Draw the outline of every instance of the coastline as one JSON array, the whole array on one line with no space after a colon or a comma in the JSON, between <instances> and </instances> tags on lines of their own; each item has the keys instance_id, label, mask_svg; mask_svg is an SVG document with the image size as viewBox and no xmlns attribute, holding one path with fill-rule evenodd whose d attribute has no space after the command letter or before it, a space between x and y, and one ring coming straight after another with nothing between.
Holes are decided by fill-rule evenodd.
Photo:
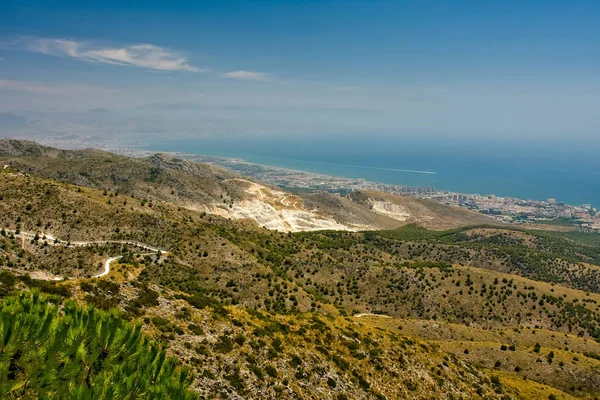
<instances>
[{"instance_id":1,"label":"coastline","mask_svg":"<svg viewBox=\"0 0 600 400\"><path fill-rule=\"evenodd\" d=\"M264 182L292 192L328 192L343 195L353 191L372 191L433 200L444 204L467 208L492 217L500 222L526 224L535 228L544 225L557 229L566 227L575 229L600 232L600 217L596 208L589 204L576 206L562 202L558 199L536 200L490 194L471 194L463 192L439 189L433 185L402 185L386 183L376 180L323 173L256 162L239 157L205 155L187 151L160 151L164 146L152 146L133 143L128 145L121 143L86 143L86 147L73 142L65 143L51 143L47 140L38 140L47 145L65 148L97 148L125 156L134 157L146 157L159 152L179 158L208 163L231 170L243 176ZM355 165L337 164L354 168L385 170L390 170L410 174L435 177L437 171L409 170L390 168L373 168ZM331 165L336 164L315 162L312 164Z\"/></svg>"},{"instance_id":2,"label":"coastline","mask_svg":"<svg viewBox=\"0 0 600 400\"><path fill-rule=\"evenodd\" d=\"M461 193L438 189L430 186L407 186L390 184L358 178L348 178L251 162L238 157L234 158L179 152L166 152L176 157L206 163L225 168L244 176L294 192L306 192L311 193L328 192L343 195L355 191L372 191L431 200L445 204L470 209L491 217L501 222L521 225L525 224L537 230L542 226L548 229L563 230L575 229L589 231L600 232L600 217L596 209L590 205L577 206L550 199L545 201L497 196L493 194L486 195ZM144 151L138 155L143 156L156 153L152 151Z\"/></svg>"}]
</instances>

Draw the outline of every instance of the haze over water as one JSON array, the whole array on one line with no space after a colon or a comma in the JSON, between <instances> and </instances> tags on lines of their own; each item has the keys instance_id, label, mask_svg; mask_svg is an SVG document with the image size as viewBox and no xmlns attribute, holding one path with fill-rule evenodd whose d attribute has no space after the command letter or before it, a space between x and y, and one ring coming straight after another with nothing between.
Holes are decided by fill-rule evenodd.
<instances>
[{"instance_id":1,"label":"haze over water","mask_svg":"<svg viewBox=\"0 0 600 400\"><path fill-rule=\"evenodd\" d=\"M556 144L524 143L477 142L470 140L426 140L375 137L367 139L368 135L350 137L330 135L326 136L294 137L264 136L193 139L154 142L148 146L153 151L177 151L198 154L241 158L250 162L330 175L401 185L418 186L432 186L438 189L464 193L493 194L500 196L539 200L551 198L573 205L590 204L600 207L600 161L594 157L594 150Z\"/></svg>"}]
</instances>

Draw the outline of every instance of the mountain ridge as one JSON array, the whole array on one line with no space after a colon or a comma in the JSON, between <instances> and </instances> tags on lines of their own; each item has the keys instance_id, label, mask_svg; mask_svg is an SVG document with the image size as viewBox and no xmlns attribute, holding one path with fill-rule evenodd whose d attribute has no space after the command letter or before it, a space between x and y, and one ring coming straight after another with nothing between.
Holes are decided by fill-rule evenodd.
<instances>
[{"instance_id":1,"label":"mountain ridge","mask_svg":"<svg viewBox=\"0 0 600 400\"><path fill-rule=\"evenodd\" d=\"M294 231L328 229L361 230L395 228L407 223L418 222L430 228L444 229L478 223L493 223L491 219L471 211L443 205L426 200L405 198L368 191L366 200L359 192L343 197L332 195L295 195L269 185L262 184L221 168L210 165L177 158L172 155L158 153L145 158L132 158L92 149L80 150L61 150L40 145L34 142L6 139L0 141L0 163L9 164L24 171L74 184L113 191L163 201L177 202L186 207L236 219L251 219L263 226L284 231ZM401 209L402 213L382 213L386 206ZM293 203L286 204L284 198L295 199Z\"/></svg>"}]
</instances>

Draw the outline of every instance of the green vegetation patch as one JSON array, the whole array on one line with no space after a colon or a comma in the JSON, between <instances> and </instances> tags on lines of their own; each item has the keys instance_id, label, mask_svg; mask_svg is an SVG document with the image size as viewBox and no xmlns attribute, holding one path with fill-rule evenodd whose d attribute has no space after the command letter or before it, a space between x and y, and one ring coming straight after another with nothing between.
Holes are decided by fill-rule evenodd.
<instances>
[{"instance_id":1,"label":"green vegetation patch","mask_svg":"<svg viewBox=\"0 0 600 400\"><path fill-rule=\"evenodd\" d=\"M176 360L167 357L163 348L143 336L139 325L134 326L122 320L116 312L106 312L77 306L73 301L61 302L60 297L43 295L34 290L3 298L0 304L0 387L3 394L10 398L86 398L90 399L111 398L164 398L193 399L197 396L188 389L193 377L187 368L178 368Z\"/></svg>"}]
</instances>

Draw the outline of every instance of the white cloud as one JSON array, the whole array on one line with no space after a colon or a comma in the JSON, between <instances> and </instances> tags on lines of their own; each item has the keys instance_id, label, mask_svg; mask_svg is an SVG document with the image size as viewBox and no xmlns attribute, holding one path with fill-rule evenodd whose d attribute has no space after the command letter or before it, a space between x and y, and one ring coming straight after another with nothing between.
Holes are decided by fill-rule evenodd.
<instances>
[{"instance_id":1,"label":"white cloud","mask_svg":"<svg viewBox=\"0 0 600 400\"><path fill-rule=\"evenodd\" d=\"M33 38L27 38L25 41L26 49L33 52L57 56L69 56L83 61L128 66L132 66L156 70L171 71L205 72L206 71L189 64L186 57L169 49L150 44L142 44L120 47L102 46L94 43L63 39Z\"/></svg>"},{"instance_id":2,"label":"white cloud","mask_svg":"<svg viewBox=\"0 0 600 400\"><path fill-rule=\"evenodd\" d=\"M115 90L88 86L77 84L51 85L46 85L41 83L29 81L8 80L0 79L0 92L5 91L12 91L29 93L38 95L53 96L82 96L80 95L103 93L107 94L120 92Z\"/></svg>"},{"instance_id":3,"label":"white cloud","mask_svg":"<svg viewBox=\"0 0 600 400\"><path fill-rule=\"evenodd\" d=\"M259 72L255 72L242 70L235 71L229 72L222 74L223 77L233 79L242 80L259 81L263 81L267 80L271 77L270 73Z\"/></svg>"}]
</instances>

